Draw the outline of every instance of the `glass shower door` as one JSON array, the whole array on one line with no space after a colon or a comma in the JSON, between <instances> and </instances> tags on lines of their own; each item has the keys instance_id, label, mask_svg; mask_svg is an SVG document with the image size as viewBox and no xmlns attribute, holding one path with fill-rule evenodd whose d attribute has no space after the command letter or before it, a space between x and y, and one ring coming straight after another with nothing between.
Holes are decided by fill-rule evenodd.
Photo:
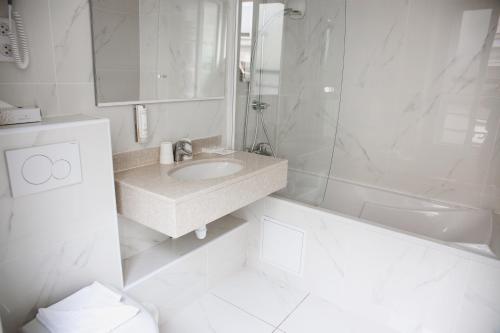
<instances>
[{"instance_id":1,"label":"glass shower door","mask_svg":"<svg viewBox=\"0 0 500 333\"><path fill-rule=\"evenodd\" d=\"M269 140L277 157L289 160L288 187L279 193L286 197L311 204L318 205L322 202L330 171L335 138L337 132L343 64L345 25L345 1L296 0L287 2L286 6L281 3L260 3L252 7L259 17L255 22L252 50L253 55L250 75L240 75L239 96L245 96L238 105L237 118L243 120L246 112L249 118L246 124L247 138L246 148L254 142L266 142L267 138L253 108L246 108L252 102L263 103L265 124L270 132ZM242 120L237 126L237 131L245 132L245 124ZM243 84L244 79L250 80L248 85ZM237 134L237 140L243 138Z\"/></svg>"}]
</instances>

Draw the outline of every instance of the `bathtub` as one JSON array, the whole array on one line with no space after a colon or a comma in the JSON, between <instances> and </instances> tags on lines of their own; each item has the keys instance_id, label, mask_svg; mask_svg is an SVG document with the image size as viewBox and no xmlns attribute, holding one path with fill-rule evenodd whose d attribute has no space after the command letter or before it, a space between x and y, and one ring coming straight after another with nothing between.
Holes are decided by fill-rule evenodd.
<instances>
[{"instance_id":1,"label":"bathtub","mask_svg":"<svg viewBox=\"0 0 500 333\"><path fill-rule=\"evenodd\" d=\"M338 179L330 179L326 190L320 187L317 193L309 192L307 198L299 198L300 201L307 202L316 201L314 205L339 213L355 217L363 221L396 231L458 247L482 255L500 259L500 215L486 209L478 209L427 200L398 193L361 185ZM283 192L277 195L287 198L294 198L290 193ZM325 194L324 200L318 200L324 192Z\"/></svg>"},{"instance_id":2,"label":"bathtub","mask_svg":"<svg viewBox=\"0 0 500 333\"><path fill-rule=\"evenodd\" d=\"M500 253L497 247L500 241L500 229L498 224L495 220L495 214L490 210L473 209L463 208L441 208L429 209L415 208L417 209L395 207L369 202L365 202L361 210L359 218L377 223L398 230L421 236L454 244L486 255L500 258Z\"/></svg>"}]
</instances>

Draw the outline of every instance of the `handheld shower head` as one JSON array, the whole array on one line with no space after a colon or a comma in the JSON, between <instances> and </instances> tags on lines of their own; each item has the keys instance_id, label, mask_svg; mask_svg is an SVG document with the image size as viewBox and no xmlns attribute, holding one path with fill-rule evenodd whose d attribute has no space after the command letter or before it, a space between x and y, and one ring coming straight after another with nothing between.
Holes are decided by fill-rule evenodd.
<instances>
[{"instance_id":1,"label":"handheld shower head","mask_svg":"<svg viewBox=\"0 0 500 333\"><path fill-rule=\"evenodd\" d=\"M284 15L293 19L300 19L304 18L305 14L306 6L306 1L304 0L286 0L285 3Z\"/></svg>"}]
</instances>

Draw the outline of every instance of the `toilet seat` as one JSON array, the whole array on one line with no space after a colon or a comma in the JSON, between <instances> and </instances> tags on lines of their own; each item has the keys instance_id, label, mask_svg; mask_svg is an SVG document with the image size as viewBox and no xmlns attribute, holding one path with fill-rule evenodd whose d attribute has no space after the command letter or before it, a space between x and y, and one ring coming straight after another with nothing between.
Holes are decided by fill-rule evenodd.
<instances>
[{"instance_id":1,"label":"toilet seat","mask_svg":"<svg viewBox=\"0 0 500 333\"><path fill-rule=\"evenodd\" d=\"M121 292L123 303L137 307L140 311L137 315L112 331L114 333L135 333L139 332L144 333L158 333L158 325L156 321L146 308L125 294ZM51 332L35 318L21 328L20 333L49 333Z\"/></svg>"}]
</instances>

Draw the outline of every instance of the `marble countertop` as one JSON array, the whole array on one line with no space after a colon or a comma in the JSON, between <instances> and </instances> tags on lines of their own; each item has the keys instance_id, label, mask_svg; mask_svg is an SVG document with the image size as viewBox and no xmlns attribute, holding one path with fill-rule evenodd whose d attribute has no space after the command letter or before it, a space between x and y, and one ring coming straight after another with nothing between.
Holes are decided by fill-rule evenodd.
<instances>
[{"instance_id":1,"label":"marble countertop","mask_svg":"<svg viewBox=\"0 0 500 333\"><path fill-rule=\"evenodd\" d=\"M165 165L155 164L143 166L115 173L115 183L133 188L138 191L143 191L160 196L163 200L167 200L177 203L190 199L194 196L213 191L229 185L243 181L260 173L265 172L276 167L282 167L287 164L287 160L243 152L235 152L235 153L223 156L214 154L201 153L194 156L193 160L186 161L169 165ZM234 174L223 177L203 180L189 181L184 181L171 177L169 174L173 169L195 163L205 162L208 160L213 160L232 161L243 165L243 169Z\"/></svg>"}]
</instances>

